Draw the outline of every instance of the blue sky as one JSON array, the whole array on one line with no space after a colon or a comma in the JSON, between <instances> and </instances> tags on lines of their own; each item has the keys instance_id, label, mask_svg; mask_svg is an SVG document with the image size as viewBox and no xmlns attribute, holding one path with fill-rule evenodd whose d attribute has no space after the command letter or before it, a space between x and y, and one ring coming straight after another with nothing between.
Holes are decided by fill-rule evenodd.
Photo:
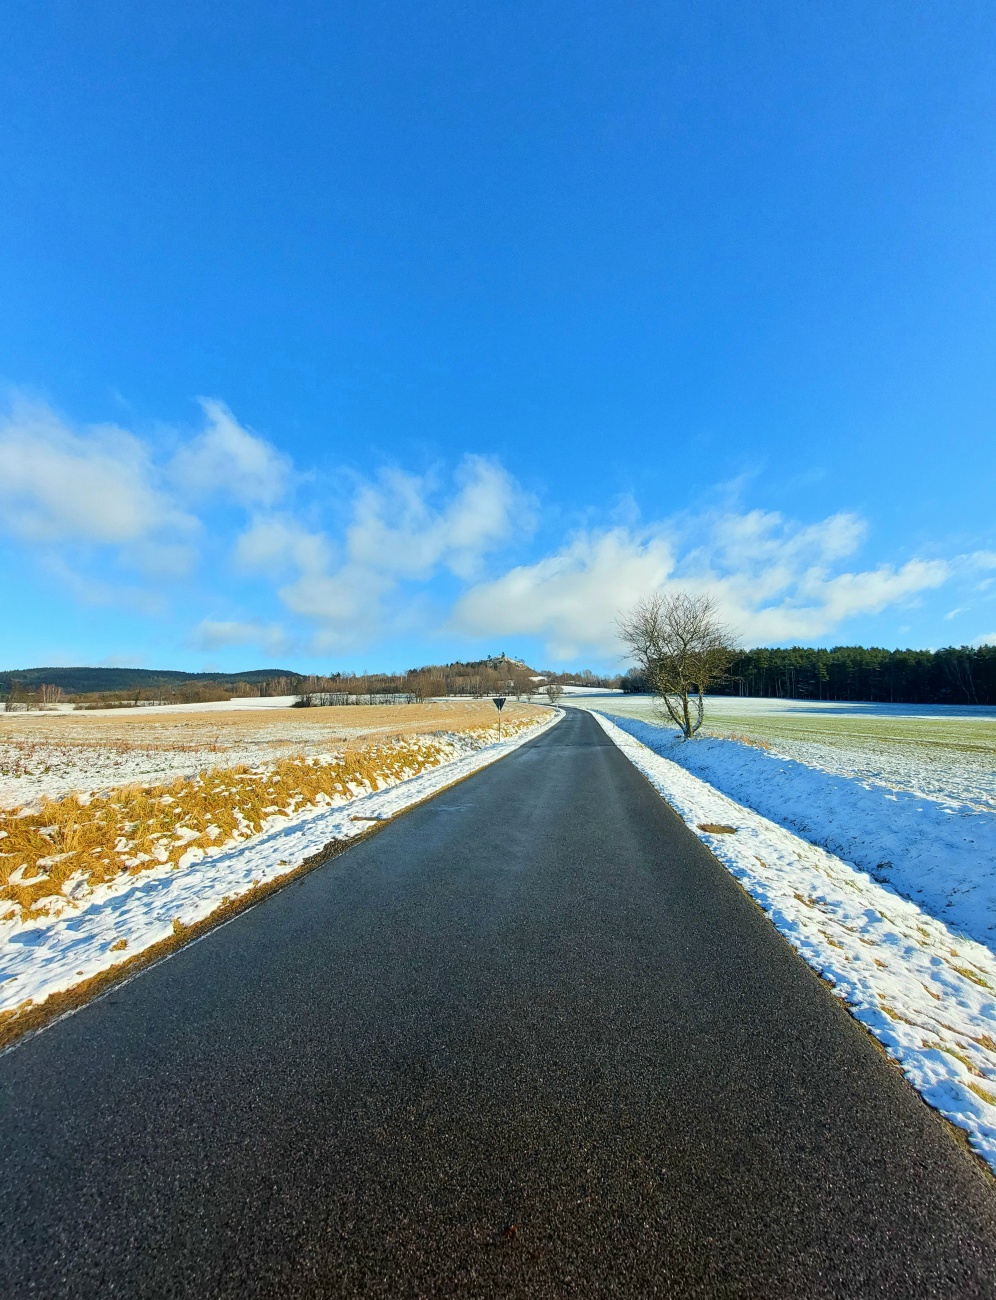
<instances>
[{"instance_id":1,"label":"blue sky","mask_svg":"<svg viewBox=\"0 0 996 1300\"><path fill-rule=\"evenodd\" d=\"M672 584L712 592L748 643L938 645L996 639L996 242L996 31L991 4L462 4L36 3L8 5L0 19L0 546L7 617L0 628L0 667L99 662L188 667L392 668L504 650L543 665L619 666L613 617L647 591Z\"/></svg>"}]
</instances>

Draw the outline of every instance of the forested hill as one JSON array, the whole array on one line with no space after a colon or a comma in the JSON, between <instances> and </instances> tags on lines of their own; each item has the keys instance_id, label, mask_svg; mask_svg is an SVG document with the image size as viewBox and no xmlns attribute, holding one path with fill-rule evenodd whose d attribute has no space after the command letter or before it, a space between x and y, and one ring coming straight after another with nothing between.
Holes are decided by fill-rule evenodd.
<instances>
[{"instance_id":1,"label":"forested hill","mask_svg":"<svg viewBox=\"0 0 996 1300\"><path fill-rule=\"evenodd\" d=\"M0 694L9 694L12 682L30 691L43 684L55 686L72 695L100 692L115 692L139 689L153 690L157 688L178 686L189 683L205 683L232 684L244 682L256 685L279 679L297 681L301 675L286 669L259 669L236 673L206 672L192 673L175 670L157 670L109 667L41 667L0 672Z\"/></svg>"},{"instance_id":2,"label":"forested hill","mask_svg":"<svg viewBox=\"0 0 996 1300\"><path fill-rule=\"evenodd\" d=\"M996 705L996 646L952 647L934 651L839 646L829 649L796 646L747 650L733 662L727 682L713 687L713 693L764 697L846 701ZM515 688L518 677L523 678L522 689L534 689L537 681L576 681L592 685L621 685L628 691L647 689L640 673L632 670L620 680L585 674L557 674L548 669L541 677L525 665L502 655L486 660L415 669L399 676L335 675L329 678L306 678L290 669L257 669L233 673L93 667L46 667L0 672L0 700L33 697L43 687L60 689L69 697L133 693L144 698L159 697L193 701L236 694L292 694L304 689L335 689L361 693L417 690L418 696L442 694L474 694Z\"/></svg>"},{"instance_id":3,"label":"forested hill","mask_svg":"<svg viewBox=\"0 0 996 1300\"><path fill-rule=\"evenodd\" d=\"M892 650L839 645L829 650L802 647L753 649L742 654L732 666L729 681L714 690L718 693L765 697L905 703L996 704L996 646L948 648L937 650Z\"/></svg>"}]
</instances>

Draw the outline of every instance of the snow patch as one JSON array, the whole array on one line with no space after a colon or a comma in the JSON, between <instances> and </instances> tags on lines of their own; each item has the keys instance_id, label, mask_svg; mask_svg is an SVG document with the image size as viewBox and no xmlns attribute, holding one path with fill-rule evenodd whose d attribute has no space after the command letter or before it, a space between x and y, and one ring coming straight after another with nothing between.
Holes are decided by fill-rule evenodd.
<instances>
[{"instance_id":1,"label":"snow patch","mask_svg":"<svg viewBox=\"0 0 996 1300\"><path fill-rule=\"evenodd\" d=\"M59 916L14 927L0 947L0 1012L21 1008L29 1001L36 1005L52 995L80 983L170 937L178 926L190 926L207 918L224 902L241 897L261 885L294 871L303 861L333 841L348 840L367 831L372 823L389 819L508 754L561 720L563 713L559 710L500 743L487 744L430 770L373 793L365 793L332 806L310 807L290 816L273 817L271 826L248 842L229 848L191 847L175 867L164 866L123 877L95 889L70 889L65 893L69 906Z\"/></svg>"},{"instance_id":2,"label":"snow patch","mask_svg":"<svg viewBox=\"0 0 996 1300\"><path fill-rule=\"evenodd\" d=\"M779 930L901 1066L908 1080L943 1116L966 1131L975 1150L996 1170L996 959L985 946L953 933L945 924L817 844L804 839L717 790L683 766L648 747L632 734L640 727L668 740L662 729L618 719L620 725L593 711L602 728L756 901ZM736 828L734 834L702 830L705 825ZM692 752L701 742L681 748Z\"/></svg>"},{"instance_id":3,"label":"snow patch","mask_svg":"<svg viewBox=\"0 0 996 1300\"><path fill-rule=\"evenodd\" d=\"M614 714L614 723L654 751L692 772L746 806L856 866L954 929L996 950L996 814L971 802L960 802L950 795L944 799L847 775L843 757L837 752L838 770L791 758L774 750L768 752L737 741L700 736L692 742L683 742L675 730ZM933 760L929 752L921 752L920 763L928 767Z\"/></svg>"}]
</instances>

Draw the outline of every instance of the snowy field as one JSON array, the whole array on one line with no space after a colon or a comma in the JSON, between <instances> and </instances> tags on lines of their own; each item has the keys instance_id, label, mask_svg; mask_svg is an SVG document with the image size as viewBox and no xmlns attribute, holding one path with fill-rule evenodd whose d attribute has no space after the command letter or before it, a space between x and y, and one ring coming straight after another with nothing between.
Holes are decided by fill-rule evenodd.
<instances>
[{"instance_id":1,"label":"snowy field","mask_svg":"<svg viewBox=\"0 0 996 1300\"><path fill-rule=\"evenodd\" d=\"M988 709L951 717L949 711L903 710L889 706L840 706L826 715L815 705L803 705L790 712L778 701L708 701L709 730L690 743L681 741L675 728L643 720L653 716L651 700L641 697L598 702L598 707L649 746L744 805L863 870L954 930L996 950L996 721Z\"/></svg>"},{"instance_id":2,"label":"snowy field","mask_svg":"<svg viewBox=\"0 0 996 1300\"><path fill-rule=\"evenodd\" d=\"M770 745L773 753L834 774L851 777L890 790L905 791L956 806L996 811L996 706L924 706L777 700L708 696L703 736L729 737L733 735ZM648 696L625 696L589 701L610 714L656 721L655 702Z\"/></svg>"},{"instance_id":3,"label":"snowy field","mask_svg":"<svg viewBox=\"0 0 996 1300\"><path fill-rule=\"evenodd\" d=\"M255 766L293 753L320 754L332 747L370 736L424 734L493 724L497 716L490 701L451 700L399 706L365 705L307 709L290 708L296 696L214 703L77 712L70 710L0 714L0 808L35 806L41 798L59 798L76 791L86 795L132 783L161 784L220 766Z\"/></svg>"},{"instance_id":4,"label":"snowy field","mask_svg":"<svg viewBox=\"0 0 996 1300\"><path fill-rule=\"evenodd\" d=\"M289 813L274 809L262 832L240 842L221 843L207 838L191 844L178 862L142 862L137 873L122 873L100 885L62 895L62 906L30 919L0 920L0 1028L10 1029L16 1018L54 995L88 983L117 964L163 942L206 919L217 910L296 870L304 860L333 842L349 840L507 754L564 716L560 711L523 709L516 734L497 743L493 731L452 732L441 743L445 761L408 779L389 778L364 794L354 790Z\"/></svg>"},{"instance_id":5,"label":"snowy field","mask_svg":"<svg viewBox=\"0 0 996 1300\"><path fill-rule=\"evenodd\" d=\"M974 1148L996 1171L996 959L989 949L962 936L830 852L743 805L690 771L690 763L672 761L675 754L702 752L731 742L711 741L675 748L665 733L644 723L594 714L607 733L743 886L808 963L828 981L836 993L901 1066L910 1083L943 1115L966 1131ZM721 763L712 775L725 773Z\"/></svg>"}]
</instances>

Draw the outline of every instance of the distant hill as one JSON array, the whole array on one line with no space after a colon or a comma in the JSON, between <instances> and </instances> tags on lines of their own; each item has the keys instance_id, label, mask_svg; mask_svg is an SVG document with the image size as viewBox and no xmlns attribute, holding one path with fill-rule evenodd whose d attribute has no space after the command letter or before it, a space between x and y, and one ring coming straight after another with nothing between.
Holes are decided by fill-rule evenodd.
<instances>
[{"instance_id":1,"label":"distant hill","mask_svg":"<svg viewBox=\"0 0 996 1300\"><path fill-rule=\"evenodd\" d=\"M257 669L234 673L207 672L191 673L174 670L158 670L131 668L72 667L38 667L0 672L0 692L8 692L11 681L16 681L22 688L33 690L44 684L60 687L69 695L157 688L197 682L227 684L242 682L257 684L279 678L299 681L303 675L291 670L279 668Z\"/></svg>"},{"instance_id":2,"label":"distant hill","mask_svg":"<svg viewBox=\"0 0 996 1300\"><path fill-rule=\"evenodd\" d=\"M419 699L445 695L484 695L516 691L525 684L546 682L597 686L617 685L619 680L597 677L589 671L570 674L530 668L525 662L502 653L476 661L420 666L403 673L356 674L336 672L326 677L309 676L284 668L260 668L230 673L206 671L193 673L167 669L44 666L0 671L0 711L15 704L26 707L69 699L87 707L134 704L138 702L197 703L237 696L294 695L304 693L343 693L351 697L400 694Z\"/></svg>"}]
</instances>

